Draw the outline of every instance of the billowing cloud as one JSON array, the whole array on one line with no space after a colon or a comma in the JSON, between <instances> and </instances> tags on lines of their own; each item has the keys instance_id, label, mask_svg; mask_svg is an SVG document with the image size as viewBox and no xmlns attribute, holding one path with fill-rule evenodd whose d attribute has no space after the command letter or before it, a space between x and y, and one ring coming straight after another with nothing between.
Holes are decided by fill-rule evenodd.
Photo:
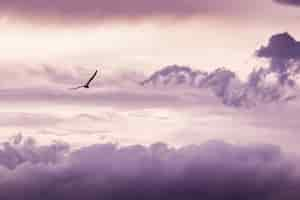
<instances>
[{"instance_id":1,"label":"billowing cloud","mask_svg":"<svg viewBox=\"0 0 300 200\"><path fill-rule=\"evenodd\" d=\"M295 74L299 73L300 67L299 63L300 59L300 42L293 38L289 33L285 32L285 33L276 34L271 37L267 45L268 46L263 46L259 49L256 52L257 57L270 59L270 70L274 72L278 73L279 76L282 83L288 81L289 74Z\"/></svg>"},{"instance_id":2,"label":"billowing cloud","mask_svg":"<svg viewBox=\"0 0 300 200\"><path fill-rule=\"evenodd\" d=\"M248 2L243 2L242 4L236 0L184 0L186 1L178 0L166 0L162 1L156 0L148 1L150 0L98 0L76 1L69 0L53 1L47 1L33 0L25 2L17 0L16 1L4 0L0 4L0 11L3 13L13 14L19 16L37 19L47 19L49 18L61 20L77 21L78 22L86 20L117 19L122 19L139 18L160 16L175 17L181 17L217 13L231 13L228 11L238 11L240 7L247 7Z\"/></svg>"},{"instance_id":3,"label":"billowing cloud","mask_svg":"<svg viewBox=\"0 0 300 200\"><path fill-rule=\"evenodd\" d=\"M300 6L300 0L273 0L276 2L284 4L296 6Z\"/></svg>"},{"instance_id":4,"label":"billowing cloud","mask_svg":"<svg viewBox=\"0 0 300 200\"><path fill-rule=\"evenodd\" d=\"M260 48L257 52L257 56L260 57L270 58L287 59L293 59L300 58L300 42L295 40L290 34L285 32L285 33L276 34L271 37L267 46L264 46Z\"/></svg>"},{"instance_id":5,"label":"billowing cloud","mask_svg":"<svg viewBox=\"0 0 300 200\"><path fill-rule=\"evenodd\" d=\"M0 152L0 198L14 200L25 199L57 199L118 199L201 199L214 200L237 199L278 200L295 200L300 198L300 193L298 189L300 185L300 179L297 172L299 166L297 161L290 160L287 154L282 153L278 147L266 145L260 146L237 146L215 141L209 142L199 146L187 146L177 149L171 148L164 144L158 143L148 147L139 145L134 146L120 147L110 144L101 144L85 147L67 154L68 146L64 144L55 144L47 146L38 146L33 139L23 142L18 137L14 142L5 144L4 148Z\"/></svg>"},{"instance_id":6,"label":"billowing cloud","mask_svg":"<svg viewBox=\"0 0 300 200\"><path fill-rule=\"evenodd\" d=\"M64 143L56 142L52 144L47 146L43 146L37 145L35 140L32 138L25 138L25 140L21 134L11 137L11 141L1 144L0 157L0 166L9 169L14 169L18 166L24 163L29 162L33 164L43 163L46 164L51 163L55 163L62 159L64 154L69 150L69 146ZM0 176L2 175L0 171Z\"/></svg>"}]
</instances>

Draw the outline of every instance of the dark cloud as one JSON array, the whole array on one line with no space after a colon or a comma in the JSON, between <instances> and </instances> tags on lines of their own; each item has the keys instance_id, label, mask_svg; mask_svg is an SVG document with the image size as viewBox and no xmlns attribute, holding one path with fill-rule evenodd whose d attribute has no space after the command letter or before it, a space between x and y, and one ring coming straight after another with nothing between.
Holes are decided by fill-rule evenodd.
<instances>
[{"instance_id":1,"label":"dark cloud","mask_svg":"<svg viewBox=\"0 0 300 200\"><path fill-rule=\"evenodd\" d=\"M280 81L283 84L287 83L291 85L294 85L293 81L289 79L290 74L294 73L298 73L300 67L299 63L300 59L300 42L293 38L289 33L285 32L285 33L276 34L271 37L267 45L268 46L263 46L259 49L256 52L257 57L270 59L270 71L278 73Z\"/></svg>"},{"instance_id":2,"label":"dark cloud","mask_svg":"<svg viewBox=\"0 0 300 200\"><path fill-rule=\"evenodd\" d=\"M164 144L159 143L146 147L141 145L122 147L110 144L101 144L85 147L70 153L66 153L68 146L63 144L56 144L48 146L38 146L32 139L28 142L19 141L6 144L0 154L0 198L13 200L26 199L36 200L41 199L51 200L70 199L74 200L79 199L115 199L164 199L168 200L191 199L221 200L230 199L236 200L241 199L272 200L295 200L300 198L299 186L300 180L296 173L299 166L297 162L289 160L286 154L282 153L279 148L270 145L254 146L237 146L215 141L198 146L188 146L177 149L171 148Z\"/></svg>"},{"instance_id":3,"label":"dark cloud","mask_svg":"<svg viewBox=\"0 0 300 200\"><path fill-rule=\"evenodd\" d=\"M281 34L276 34L271 37L267 46L264 46L260 48L257 52L257 56L260 57L270 58L285 59L295 59L300 58L300 42L295 40L289 33L279 33Z\"/></svg>"},{"instance_id":4,"label":"dark cloud","mask_svg":"<svg viewBox=\"0 0 300 200\"><path fill-rule=\"evenodd\" d=\"M18 16L33 18L39 20L46 18L69 20L73 22L75 21L79 22L83 20L100 20L98 19L138 18L158 16L179 17L186 16L190 16L215 12L222 12L225 10L233 10L238 6L242 5L238 1L234 0L176 0L163 0L165 1L155 0L150 1L148 0L88 0L84 1L76 0L63 0L57 1L35 0L26 1L16 0L2 0L0 3L0 11L3 13L12 13Z\"/></svg>"},{"instance_id":5,"label":"dark cloud","mask_svg":"<svg viewBox=\"0 0 300 200\"><path fill-rule=\"evenodd\" d=\"M283 4L292 5L296 6L300 6L300 0L273 0L276 2Z\"/></svg>"}]
</instances>

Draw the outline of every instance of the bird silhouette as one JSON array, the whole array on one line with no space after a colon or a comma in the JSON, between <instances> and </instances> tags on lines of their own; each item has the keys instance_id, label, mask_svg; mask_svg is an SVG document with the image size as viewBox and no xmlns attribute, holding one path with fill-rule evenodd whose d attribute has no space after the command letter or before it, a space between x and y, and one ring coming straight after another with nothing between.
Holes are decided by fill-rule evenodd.
<instances>
[{"instance_id":1,"label":"bird silhouette","mask_svg":"<svg viewBox=\"0 0 300 200\"><path fill-rule=\"evenodd\" d=\"M89 86L92 80L94 80L94 79L96 76L98 72L98 70L96 70L92 76L90 78L85 84L74 88L69 88L74 90L78 89L83 88L88 88L91 86Z\"/></svg>"}]
</instances>

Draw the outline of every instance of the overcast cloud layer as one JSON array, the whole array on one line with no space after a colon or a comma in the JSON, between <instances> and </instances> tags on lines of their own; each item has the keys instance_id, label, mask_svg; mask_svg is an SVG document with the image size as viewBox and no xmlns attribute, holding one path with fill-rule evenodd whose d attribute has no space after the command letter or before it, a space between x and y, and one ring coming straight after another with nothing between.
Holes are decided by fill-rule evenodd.
<instances>
[{"instance_id":1,"label":"overcast cloud layer","mask_svg":"<svg viewBox=\"0 0 300 200\"><path fill-rule=\"evenodd\" d=\"M22 1L18 0L14 1L8 0L3 0L0 4L0 9L1 13L18 16L37 19L39 20L44 18L61 19L74 22L99 20L108 19L123 19L138 18L162 16L179 18L177 17L185 17L197 15L230 15L233 13L242 13L251 7L256 7L255 3L248 1L249 0L241 2L237 0L184 0L186 1L178 0L166 0L162 1L156 0L148 1L150 0L93 0L81 1L77 0L45 1L36 0L26 1Z\"/></svg>"},{"instance_id":2,"label":"overcast cloud layer","mask_svg":"<svg viewBox=\"0 0 300 200\"><path fill-rule=\"evenodd\" d=\"M0 195L1 199L17 200L22 199L57 199L87 199L91 200L100 198L109 199L168 199L172 200L181 199L197 199L216 200L239 199L274 200L295 200L300 198L300 193L298 189L300 185L300 178L298 173L299 167L298 161L290 161L289 155L282 153L278 147L269 145L255 146L237 146L218 141L213 141L197 146L186 146L179 149L173 149L162 143L155 144L148 147L140 145L124 147L120 148L111 144L101 144L85 147L70 153L67 144L57 143L46 146L38 146L33 139L26 139L24 142L20 134L10 142L5 144L0 152Z\"/></svg>"},{"instance_id":3,"label":"overcast cloud layer","mask_svg":"<svg viewBox=\"0 0 300 200\"><path fill-rule=\"evenodd\" d=\"M0 199L19 200L66 200L86 199L90 200L147 199L180 200L184 199L225 200L300 200L300 165L298 157L284 152L289 151L299 154L298 140L300 104L298 100L292 101L285 104L260 105L250 110L225 108L220 100L208 91L196 93L191 89L182 88L170 91L140 87L137 83L145 79L144 74L115 71L111 77L105 65L96 80L92 82L90 90L68 90L85 82L97 66L85 68L81 67L68 68L62 65L26 67L22 66L10 67L3 65L0 69L0 137L2 141L19 131L35 138L26 139L20 134L0 144ZM93 45L103 47L104 52L109 51L111 46L116 45L114 55L123 54L119 58L129 57L125 52L131 52L137 60L148 54L141 48L134 48L133 42L149 46L150 59L159 59L152 51L162 56L170 55L171 61L181 54L195 54L197 60L207 56L203 51L212 46L212 52L220 50L218 45L214 46L220 40L227 58L230 50L240 51L223 32L216 29L223 25L231 31L225 33L234 37L240 34L229 21L223 21L223 17L232 16L242 22L243 32L259 33L260 26L243 26L253 18L271 18L273 23L286 24L279 20L283 16L296 17L297 8L289 8L278 3L298 5L299 1L243 0L70 0L47 1L43 0L1 0L0 5L0 25L12 23L15 17L28 22L38 22L48 25L54 22L85 24L89 22L102 22L106 20L124 20L161 18L183 19L196 16L216 16L217 26L209 24L199 31L214 29L205 36L196 31L197 24L170 29L164 26L147 32L150 36L135 34L129 37L126 32L131 34L134 29L121 29L117 23L115 32L107 28L107 34L102 35L82 33L76 37L76 30L68 32L63 35L49 31L35 35L35 30L28 32L22 27L3 36L2 46L8 57L17 60L17 54L31 56L35 59L56 51L65 58L66 49L73 50L82 54L100 51ZM299 60L300 42L286 33L272 36L268 44L257 51L257 57L271 59L271 70L287 73L289 61ZM193 34L199 36L192 41L205 49L192 48L186 44ZM162 141L179 147L172 148L163 143L145 146L156 141ZM38 141L48 143L53 139L66 142L53 142L47 145L39 145ZM192 34L181 34L180 29L190 29ZM162 47L152 48L152 43L163 43ZM92 32L105 33L105 29L97 30L92 26ZM213 52L212 60L222 60ZM117 60L118 56L108 56L108 60ZM102 40L85 40L101 36ZM171 46L164 51L160 51L164 45ZM203 140L219 139L202 144ZM206 21L197 19L197 23L205 24ZM102 57L95 53L97 60L102 61ZM173 49L183 49L178 55ZM134 31L141 32L148 30L138 28ZM149 44L142 44L150 37ZM290 9L296 12L283 12ZM265 32L274 32L273 28ZM234 54L235 59L241 56ZM125 147L129 144L140 144ZM258 143L267 145L253 145ZM119 143L121 146L110 143Z\"/></svg>"}]
</instances>

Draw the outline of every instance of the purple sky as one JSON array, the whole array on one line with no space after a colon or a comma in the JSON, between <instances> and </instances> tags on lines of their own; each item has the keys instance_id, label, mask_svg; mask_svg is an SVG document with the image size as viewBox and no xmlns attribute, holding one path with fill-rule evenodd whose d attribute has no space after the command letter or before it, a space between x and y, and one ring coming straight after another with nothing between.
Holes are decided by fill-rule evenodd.
<instances>
[{"instance_id":1,"label":"purple sky","mask_svg":"<svg viewBox=\"0 0 300 200\"><path fill-rule=\"evenodd\" d=\"M57 1L5 1L0 2L0 28L2 35L0 39L2 55L0 59L0 66L20 64L86 65L104 65L108 68L119 70L124 68L150 72L152 70L164 65L175 64L191 65L200 68L213 69L220 66L226 66L246 75L252 67L241 67L246 64L251 65L257 64L252 56L256 48L265 43L271 35L275 33L288 31L296 37L300 37L300 31L298 27L299 8L295 6L290 6L271 0L247 0L243 1L235 0L199 0L173 1L169 0L161 1L136 0L128 1L108 1L104 0L72 1L67 0Z\"/></svg>"},{"instance_id":2,"label":"purple sky","mask_svg":"<svg viewBox=\"0 0 300 200\"><path fill-rule=\"evenodd\" d=\"M242 199L269 200L298 200L300 196L298 189L300 184L299 141L300 86L296 85L291 86L296 95L287 97L295 101L264 102L251 107L232 107L224 105L225 92L219 91L224 85L234 91L227 96L239 94L240 88L251 91L251 81L247 82L246 78L253 69L259 67L283 78L293 69L289 64L298 64L300 44L300 1L291 0L54 0L0 0L0 165L0 199L20 200L24 198L31 199L102 199L205 199L209 200ZM191 87L192 84L175 87L161 87L154 85L142 87L139 83L148 78L154 71L173 64L190 66L194 72L207 71L211 76L216 68L225 67L237 78L231 82L224 78L209 79L212 88ZM95 69L99 69L99 74L93 82L89 90L71 90L67 89L84 83ZM264 96L266 91L276 98L277 90L272 91L271 78L263 85L255 84L265 90L250 95ZM286 84L277 86L285 91Z\"/></svg>"},{"instance_id":3,"label":"purple sky","mask_svg":"<svg viewBox=\"0 0 300 200\"><path fill-rule=\"evenodd\" d=\"M162 143L157 143L150 146L135 145L120 148L112 144L100 144L86 147L68 154L69 150L68 144L56 142L50 145L38 145L32 138L27 139L17 136L0 151L0 177L0 197L4 199L19 200L25 197L32 200L45 199L88 199L93 200L103 196L107 199L133 199L140 198L152 200L158 198L174 200L187 198L191 199L224 200L229 199L252 198L260 200L283 200L287 199L294 200L298 199L300 194L298 189L300 182L297 170L299 166L298 160L293 160L291 155L281 152L279 148L271 145L247 146L232 145L219 141L213 141L200 145L174 149Z\"/></svg>"},{"instance_id":4,"label":"purple sky","mask_svg":"<svg viewBox=\"0 0 300 200\"><path fill-rule=\"evenodd\" d=\"M48 19L49 21L57 19L80 23L82 20L87 21L113 19L127 19L155 17L173 17L178 19L186 17L190 17L195 15L204 16L211 16L218 15L222 16L233 15L243 15L245 11L250 12L260 7L265 8L266 1L256 1L220 0L187 0L183 1L179 0L166 0L162 1L156 0L151 1L145 0L132 0L128 1L114 0L109 1L105 0L100 0L74 1L70 0L52 1L45 1L33 0L26 2L18 0L16 1L2 0L0 7L2 13L19 17L27 17L32 20L39 20Z\"/></svg>"},{"instance_id":5,"label":"purple sky","mask_svg":"<svg viewBox=\"0 0 300 200\"><path fill-rule=\"evenodd\" d=\"M252 1L224 0L148 1L144 0L122 1L93 1L71 1L67 0L57 1L5 1L0 2L0 28L2 35L0 39L0 49L2 53L0 59L0 87L1 103L5 109L2 114L11 118L3 117L0 123L5 125L4 130L18 132L10 123L16 120L16 127L32 127L40 122L46 126L33 132L51 132L64 131L72 126L71 122L61 127L59 122L65 118L64 122L81 114L90 114L81 105L88 105L90 110L97 110L93 113L96 117L103 107L113 107L112 114L122 110L138 109L140 113L145 109L159 109L158 113L164 113L164 108L174 110L174 121L178 120L177 114L181 112L177 107L185 107L191 109L201 103L202 108L212 110L209 118L215 119L214 113L222 112L222 105L216 97L207 91L201 93L184 89L167 93L163 90L143 90L135 84L142 81L154 71L164 66L172 64L183 64L199 70L212 71L219 67L225 67L233 71L244 81L246 77L255 67L268 66L268 60L276 60L281 51L281 47L268 41L274 34L288 31L294 39L292 46L285 47L285 53L293 55L298 51L300 32L298 25L299 9L296 1L286 1L256 0ZM101 68L101 74L93 84L97 89L89 91L70 92L66 89L81 83L97 68ZM259 120L252 121L253 115L260 119L263 112L258 109L252 115L242 116L238 114L231 117L237 120L247 121L241 127L248 127L247 123L260 124ZM225 136L229 131L236 132L239 128L227 128L223 136L231 141L257 141L250 138L250 134L244 137L233 135ZM284 124L285 130L290 135L297 128L292 117L286 117ZM269 135L273 128L269 120L264 130ZM192 122L187 126L184 119L180 125L197 128L197 123ZM48 130L47 120L58 127ZM187 116L188 121L194 118L189 109ZM287 146L292 137L288 137L282 146ZM231 115L231 111L226 117L222 116L222 123ZM213 123L209 122L205 127L209 129ZM189 137L183 144L193 141ZM33 109L38 104L41 111ZM172 130L180 135L182 131ZM298 113L296 108L291 115ZM208 138L206 133L204 138L211 139L216 136ZM271 113L270 120L275 120ZM156 136L150 139L157 140ZM23 121L29 121L27 125ZM109 131L113 131L109 125ZM179 139L175 136L175 142Z\"/></svg>"},{"instance_id":6,"label":"purple sky","mask_svg":"<svg viewBox=\"0 0 300 200\"><path fill-rule=\"evenodd\" d=\"M219 107L219 101L210 95L196 94L192 91L181 91L166 93L162 91L145 91L132 85L143 80L155 70L170 64L180 64L190 66L194 69L211 71L219 67L225 67L233 71L244 80L254 67L267 66L270 59L274 65L281 50L280 46L274 50L274 45L267 41L276 33L289 32L294 38L292 45L285 48L286 54L296 55L299 48L300 29L298 28L299 10L297 1L247 0L243 1L235 0L181 0L149 1L145 0L119 1L92 0L82 1L63 0L59 1L11 1L5 0L0 2L0 49L2 53L0 59L0 92L2 105L8 105L4 112L8 113L16 107L20 108L20 113L27 113L31 105L45 103L50 104L43 108L47 117L53 106L70 103L75 104L90 104L94 106L116 106L128 109L133 107L142 108L162 107L167 106L173 108L179 105L188 104L192 107L200 101L204 105L209 107L217 102ZM77 93L72 93L65 89L83 82L96 67L101 69L100 78L93 83L97 90ZM77 108L72 110L74 115L80 113L82 109ZM3 124L7 124L9 120L4 120ZM76 109L81 110L76 113Z\"/></svg>"}]
</instances>

